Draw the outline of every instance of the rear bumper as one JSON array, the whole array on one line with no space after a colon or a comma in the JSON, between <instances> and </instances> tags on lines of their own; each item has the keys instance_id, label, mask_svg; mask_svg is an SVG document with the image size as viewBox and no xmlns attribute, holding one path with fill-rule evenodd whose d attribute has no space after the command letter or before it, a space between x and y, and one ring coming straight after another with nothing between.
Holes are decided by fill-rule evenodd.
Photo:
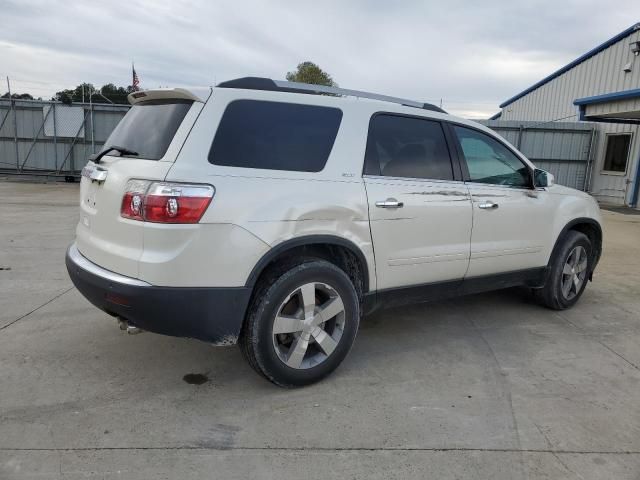
<instances>
[{"instance_id":1,"label":"rear bumper","mask_svg":"<svg viewBox=\"0 0 640 480\"><path fill-rule=\"evenodd\" d=\"M92 304L111 315L123 318L131 324L144 330L166 335L192 338L219 345L236 343L244 318L251 292L249 288L241 287L163 287L151 285L143 281L120 275L102 268L86 259L73 244L68 248L65 261L70 278L76 287Z\"/></svg>"}]
</instances>

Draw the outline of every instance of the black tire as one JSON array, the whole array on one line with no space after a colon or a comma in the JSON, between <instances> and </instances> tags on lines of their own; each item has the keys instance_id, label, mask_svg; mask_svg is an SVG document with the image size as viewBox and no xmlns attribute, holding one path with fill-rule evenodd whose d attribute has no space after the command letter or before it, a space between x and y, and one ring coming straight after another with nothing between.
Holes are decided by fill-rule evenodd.
<instances>
[{"instance_id":1,"label":"black tire","mask_svg":"<svg viewBox=\"0 0 640 480\"><path fill-rule=\"evenodd\" d=\"M580 298L588 282L593 262L592 246L587 236L577 231L569 231L551 261L549 267L549 272L544 287L533 290L534 296L539 303L548 308L556 310L563 310L572 307ZM586 270L584 279L577 291L572 291L568 297L563 291L563 279L568 277L562 273L571 253L578 247L582 247L586 252Z\"/></svg>"},{"instance_id":2,"label":"black tire","mask_svg":"<svg viewBox=\"0 0 640 480\"><path fill-rule=\"evenodd\" d=\"M360 304L356 289L348 275L338 267L326 261L317 259L307 259L304 263L273 270L262 279L251 303L239 342L241 350L251 367L271 382L282 387L299 387L317 382L335 370L347 355L354 341L358 329L360 316ZM310 283L325 284L338 294L342 302L344 313L340 313L341 335L332 352L318 364L304 368L290 368L279 355L273 333L275 319L283 303L295 290Z\"/></svg>"}]
</instances>

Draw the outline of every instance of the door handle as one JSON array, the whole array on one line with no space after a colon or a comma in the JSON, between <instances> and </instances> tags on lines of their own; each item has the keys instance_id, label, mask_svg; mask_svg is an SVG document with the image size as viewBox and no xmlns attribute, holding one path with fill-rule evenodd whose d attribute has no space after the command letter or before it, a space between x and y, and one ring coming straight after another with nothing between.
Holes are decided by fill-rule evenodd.
<instances>
[{"instance_id":1,"label":"door handle","mask_svg":"<svg viewBox=\"0 0 640 480\"><path fill-rule=\"evenodd\" d=\"M387 200L383 201L378 201L375 203L376 207L383 208L402 208L404 204L401 202L393 198L388 198Z\"/></svg>"},{"instance_id":2,"label":"door handle","mask_svg":"<svg viewBox=\"0 0 640 480\"><path fill-rule=\"evenodd\" d=\"M496 209L500 206L496 203L494 203L490 201L485 201L487 202L480 203L478 206L479 208L484 209Z\"/></svg>"}]
</instances>

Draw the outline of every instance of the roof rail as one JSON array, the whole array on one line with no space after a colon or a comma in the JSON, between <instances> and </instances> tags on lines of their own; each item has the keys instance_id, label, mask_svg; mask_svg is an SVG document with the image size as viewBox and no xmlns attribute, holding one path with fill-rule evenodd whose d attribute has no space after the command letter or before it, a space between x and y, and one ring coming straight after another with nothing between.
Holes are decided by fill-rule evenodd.
<instances>
[{"instance_id":1,"label":"roof rail","mask_svg":"<svg viewBox=\"0 0 640 480\"><path fill-rule=\"evenodd\" d=\"M318 94L327 94L339 96L350 96L370 99L392 103L443 113L447 113L442 109L432 104L367 92L320 85L302 83L277 80L261 77L244 77L223 82L216 86L220 88L231 88L272 91L295 93Z\"/></svg>"}]
</instances>

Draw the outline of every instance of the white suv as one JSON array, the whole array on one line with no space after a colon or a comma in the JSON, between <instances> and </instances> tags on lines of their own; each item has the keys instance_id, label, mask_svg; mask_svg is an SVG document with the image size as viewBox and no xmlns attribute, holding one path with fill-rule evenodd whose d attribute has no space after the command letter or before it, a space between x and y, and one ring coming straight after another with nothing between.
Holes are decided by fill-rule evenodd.
<instances>
[{"instance_id":1,"label":"white suv","mask_svg":"<svg viewBox=\"0 0 640 480\"><path fill-rule=\"evenodd\" d=\"M130 94L131 109L111 134L102 152L92 158L81 173L81 212L76 241L67 251L66 264L75 286L91 302L130 328L195 339L218 345L239 343L252 368L281 387L313 383L337 368L352 346L361 316L377 308L521 285L529 287L545 306L556 309L569 308L579 299L600 257L602 237L598 204L587 194L554 184L552 175L537 169L509 143L482 125L449 115L432 105L360 92L256 78L242 78L207 89L157 89Z\"/></svg>"}]
</instances>

